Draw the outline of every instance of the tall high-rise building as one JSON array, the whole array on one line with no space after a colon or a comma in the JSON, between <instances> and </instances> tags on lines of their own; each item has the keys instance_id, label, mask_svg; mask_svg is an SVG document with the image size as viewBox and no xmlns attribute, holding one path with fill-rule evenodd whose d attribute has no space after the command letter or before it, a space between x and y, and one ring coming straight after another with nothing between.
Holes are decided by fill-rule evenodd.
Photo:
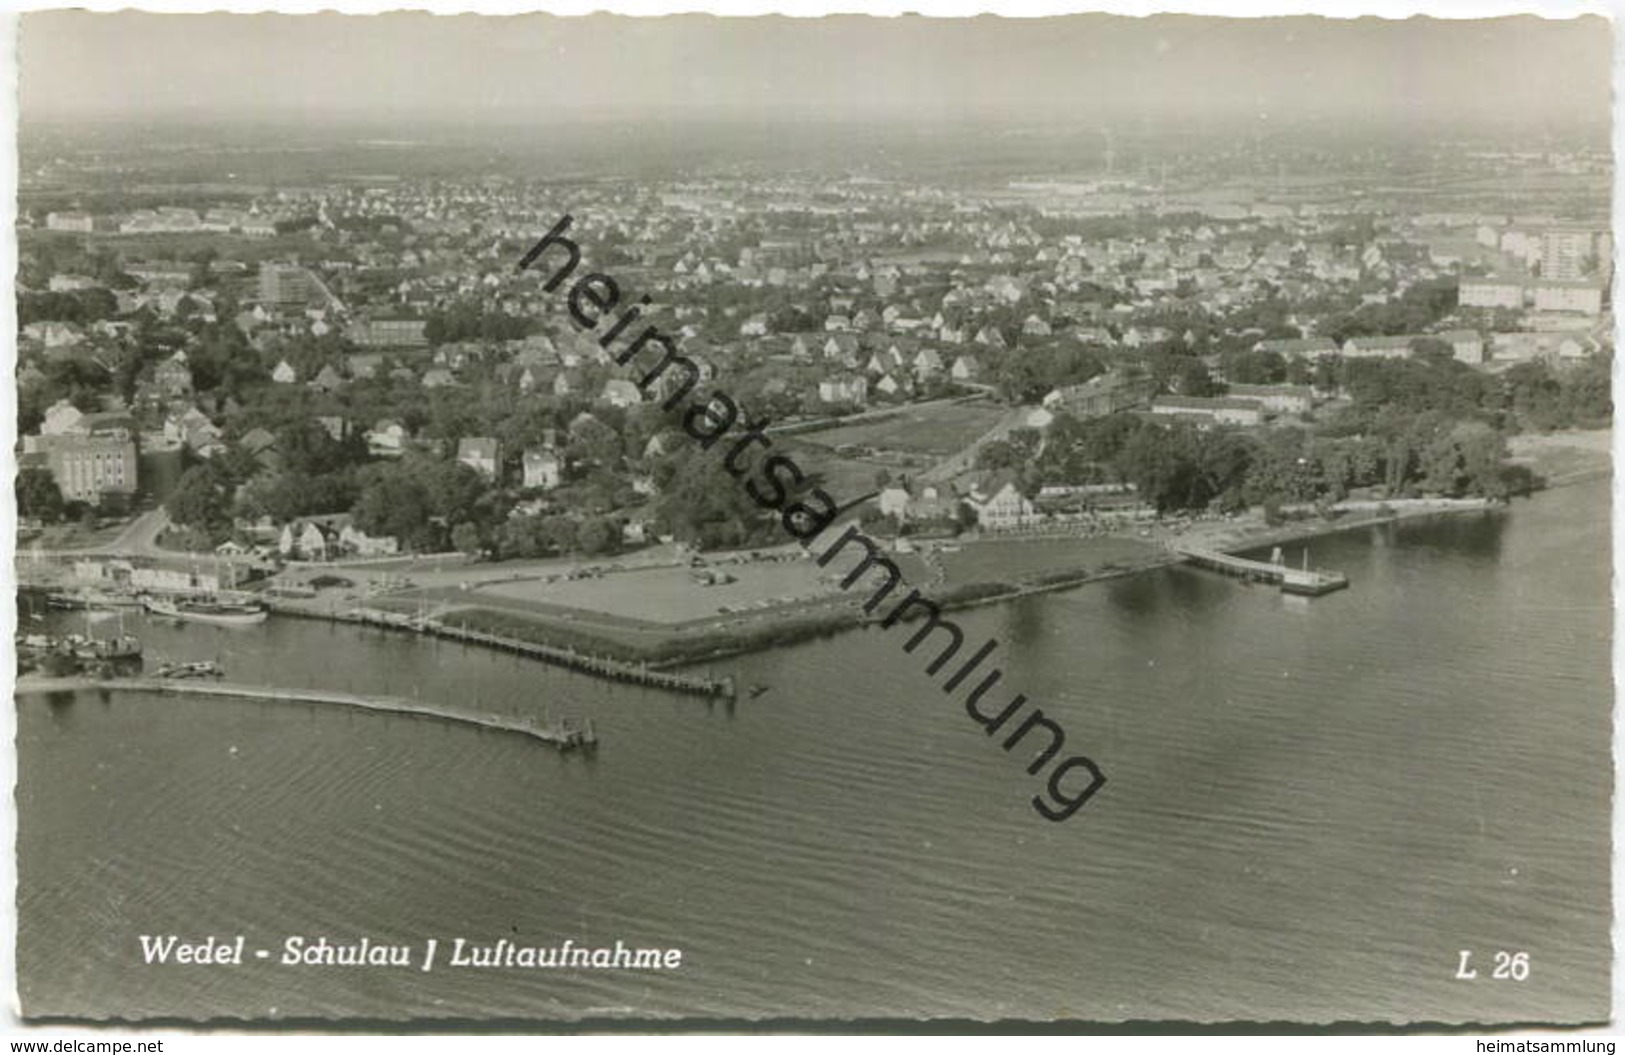
<instances>
[{"instance_id":1,"label":"tall high-rise building","mask_svg":"<svg viewBox=\"0 0 1625 1055\"><path fill-rule=\"evenodd\" d=\"M63 497L68 500L99 504L107 494L133 494L137 487L137 446L126 431L117 430L108 433L37 437L33 445L35 457L40 457L51 473Z\"/></svg>"}]
</instances>

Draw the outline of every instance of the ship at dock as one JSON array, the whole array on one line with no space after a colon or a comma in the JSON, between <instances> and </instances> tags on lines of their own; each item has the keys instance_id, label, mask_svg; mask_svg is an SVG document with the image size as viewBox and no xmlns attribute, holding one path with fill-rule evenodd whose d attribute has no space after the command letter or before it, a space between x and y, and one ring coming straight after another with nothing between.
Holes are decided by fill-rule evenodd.
<instances>
[{"instance_id":1,"label":"ship at dock","mask_svg":"<svg viewBox=\"0 0 1625 1055\"><path fill-rule=\"evenodd\" d=\"M270 613L263 601L220 597L188 598L163 598L145 594L141 599L143 609L149 614L186 621L226 626L250 626L264 622Z\"/></svg>"},{"instance_id":2,"label":"ship at dock","mask_svg":"<svg viewBox=\"0 0 1625 1055\"><path fill-rule=\"evenodd\" d=\"M46 595L46 606L51 609L104 611L113 609L138 607L140 602L134 593L93 588L52 591Z\"/></svg>"}]
</instances>

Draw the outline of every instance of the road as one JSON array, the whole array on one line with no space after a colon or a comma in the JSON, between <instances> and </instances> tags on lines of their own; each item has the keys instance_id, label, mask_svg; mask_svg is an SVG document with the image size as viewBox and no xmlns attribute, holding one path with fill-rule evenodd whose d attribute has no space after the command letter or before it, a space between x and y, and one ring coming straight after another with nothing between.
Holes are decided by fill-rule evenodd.
<instances>
[{"instance_id":1,"label":"road","mask_svg":"<svg viewBox=\"0 0 1625 1055\"><path fill-rule=\"evenodd\" d=\"M18 556L43 559L88 556L177 556L176 552L160 549L155 542L170 523L167 512L160 508L148 512L134 519L119 535L109 542L94 546L54 549L31 547L19 547Z\"/></svg>"},{"instance_id":2,"label":"road","mask_svg":"<svg viewBox=\"0 0 1625 1055\"><path fill-rule=\"evenodd\" d=\"M128 556L139 555L156 555L166 553L156 545L156 540L170 524L168 513L161 507L139 516L105 548L106 551Z\"/></svg>"}]
</instances>

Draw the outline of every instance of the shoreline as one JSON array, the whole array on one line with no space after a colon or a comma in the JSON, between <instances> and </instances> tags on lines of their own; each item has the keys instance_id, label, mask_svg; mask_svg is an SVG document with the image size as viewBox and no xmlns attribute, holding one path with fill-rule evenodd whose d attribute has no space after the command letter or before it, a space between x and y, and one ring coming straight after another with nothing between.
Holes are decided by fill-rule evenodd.
<instances>
[{"instance_id":1,"label":"shoreline","mask_svg":"<svg viewBox=\"0 0 1625 1055\"><path fill-rule=\"evenodd\" d=\"M865 593L827 594L784 604L747 626L709 619L663 625L652 621L630 626L617 625L606 611L602 623L479 603L477 592L467 600L432 617L448 634L478 646L477 638L498 636L536 647L524 649L540 662L549 662L547 653L567 651L574 660L616 668L634 666L649 672L677 672L869 626L882 622L882 616L860 610ZM1059 570L1002 577L997 566L953 581L938 564L931 582L902 580L899 588L917 588L944 613L983 607L1071 589L1186 563L1171 547L1179 542L1235 555L1378 525L1431 517L1510 512L1514 503L1477 499L1398 499L1386 502L1363 501L1331 521L1316 515L1267 528L1251 513L1239 522L1216 520L1155 528L1148 536L1047 537L1056 544L1074 543L1080 552L1067 555L1081 562ZM342 623L371 622L313 600L302 603L283 601L274 607L277 614ZM1113 554L1113 559L1088 561L1090 542L1132 542L1145 547L1144 554ZM1582 484L1608 476L1611 465L1592 465L1565 475L1541 490ZM1046 537L991 537L960 543L955 552L974 552L977 545L1046 540Z\"/></svg>"},{"instance_id":2,"label":"shoreline","mask_svg":"<svg viewBox=\"0 0 1625 1055\"><path fill-rule=\"evenodd\" d=\"M744 635L696 629L687 640L678 629L658 638L651 651L677 653L619 661L645 663L650 670L680 670L761 652L779 645L798 643L877 625L884 617L860 612L861 595L852 595L842 603L826 597L790 608ZM940 587L934 595L921 592L945 613L989 606L1149 572L1185 563L1185 559L1159 541L1138 540L1159 551L1128 563L1079 567L1036 579L1009 581L967 581ZM1504 512L1507 506L1486 501L1411 500L1415 505L1397 507L1383 513L1357 513L1330 521L1306 521L1250 530L1244 528L1215 547L1232 554L1387 523L1431 517ZM446 615L471 617L476 624L490 619L501 620L512 631L522 621L544 642L551 627L541 619L528 619L521 614L471 605ZM604 645L622 651L626 646L605 638ZM576 623L571 631L590 635L590 631Z\"/></svg>"},{"instance_id":3,"label":"shoreline","mask_svg":"<svg viewBox=\"0 0 1625 1055\"><path fill-rule=\"evenodd\" d=\"M1305 541L1371 526L1432 517L1455 516L1472 513L1502 513L1511 511L1511 502L1495 502L1487 499L1469 500L1439 500L1417 499L1373 504L1389 506L1388 512L1356 510L1330 521L1316 516L1299 521L1289 521L1274 527L1242 528L1235 537L1203 539L1199 533L1194 539L1211 549L1230 555L1240 555L1266 547ZM1193 541L1191 536L1177 534L1171 537L1184 541Z\"/></svg>"}]
</instances>

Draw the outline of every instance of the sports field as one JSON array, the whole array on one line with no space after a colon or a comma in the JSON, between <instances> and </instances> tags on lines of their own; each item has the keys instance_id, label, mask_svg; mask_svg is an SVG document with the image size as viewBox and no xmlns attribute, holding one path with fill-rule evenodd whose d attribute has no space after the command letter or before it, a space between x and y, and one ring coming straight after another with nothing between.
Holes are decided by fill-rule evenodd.
<instances>
[{"instance_id":1,"label":"sports field","mask_svg":"<svg viewBox=\"0 0 1625 1055\"><path fill-rule=\"evenodd\" d=\"M720 565L710 569L736 577L734 582L702 586L687 567L668 567L610 573L594 578L548 581L542 578L486 584L465 594L469 602L490 597L564 607L653 623L678 624L736 611L764 608L839 592L810 560L787 561Z\"/></svg>"},{"instance_id":2,"label":"sports field","mask_svg":"<svg viewBox=\"0 0 1625 1055\"><path fill-rule=\"evenodd\" d=\"M958 549L939 552L932 557L943 569L949 586L961 586L978 583L1001 583L1014 585L1068 572L1089 574L1136 566L1167 557L1161 548L1147 542L1116 536L987 540L963 543Z\"/></svg>"},{"instance_id":3,"label":"sports field","mask_svg":"<svg viewBox=\"0 0 1625 1055\"><path fill-rule=\"evenodd\" d=\"M895 414L876 421L861 422L802 435L801 439L830 448L855 445L879 451L888 450L945 457L963 449L992 428L1009 410L994 405L979 403L958 403L899 408Z\"/></svg>"}]
</instances>

